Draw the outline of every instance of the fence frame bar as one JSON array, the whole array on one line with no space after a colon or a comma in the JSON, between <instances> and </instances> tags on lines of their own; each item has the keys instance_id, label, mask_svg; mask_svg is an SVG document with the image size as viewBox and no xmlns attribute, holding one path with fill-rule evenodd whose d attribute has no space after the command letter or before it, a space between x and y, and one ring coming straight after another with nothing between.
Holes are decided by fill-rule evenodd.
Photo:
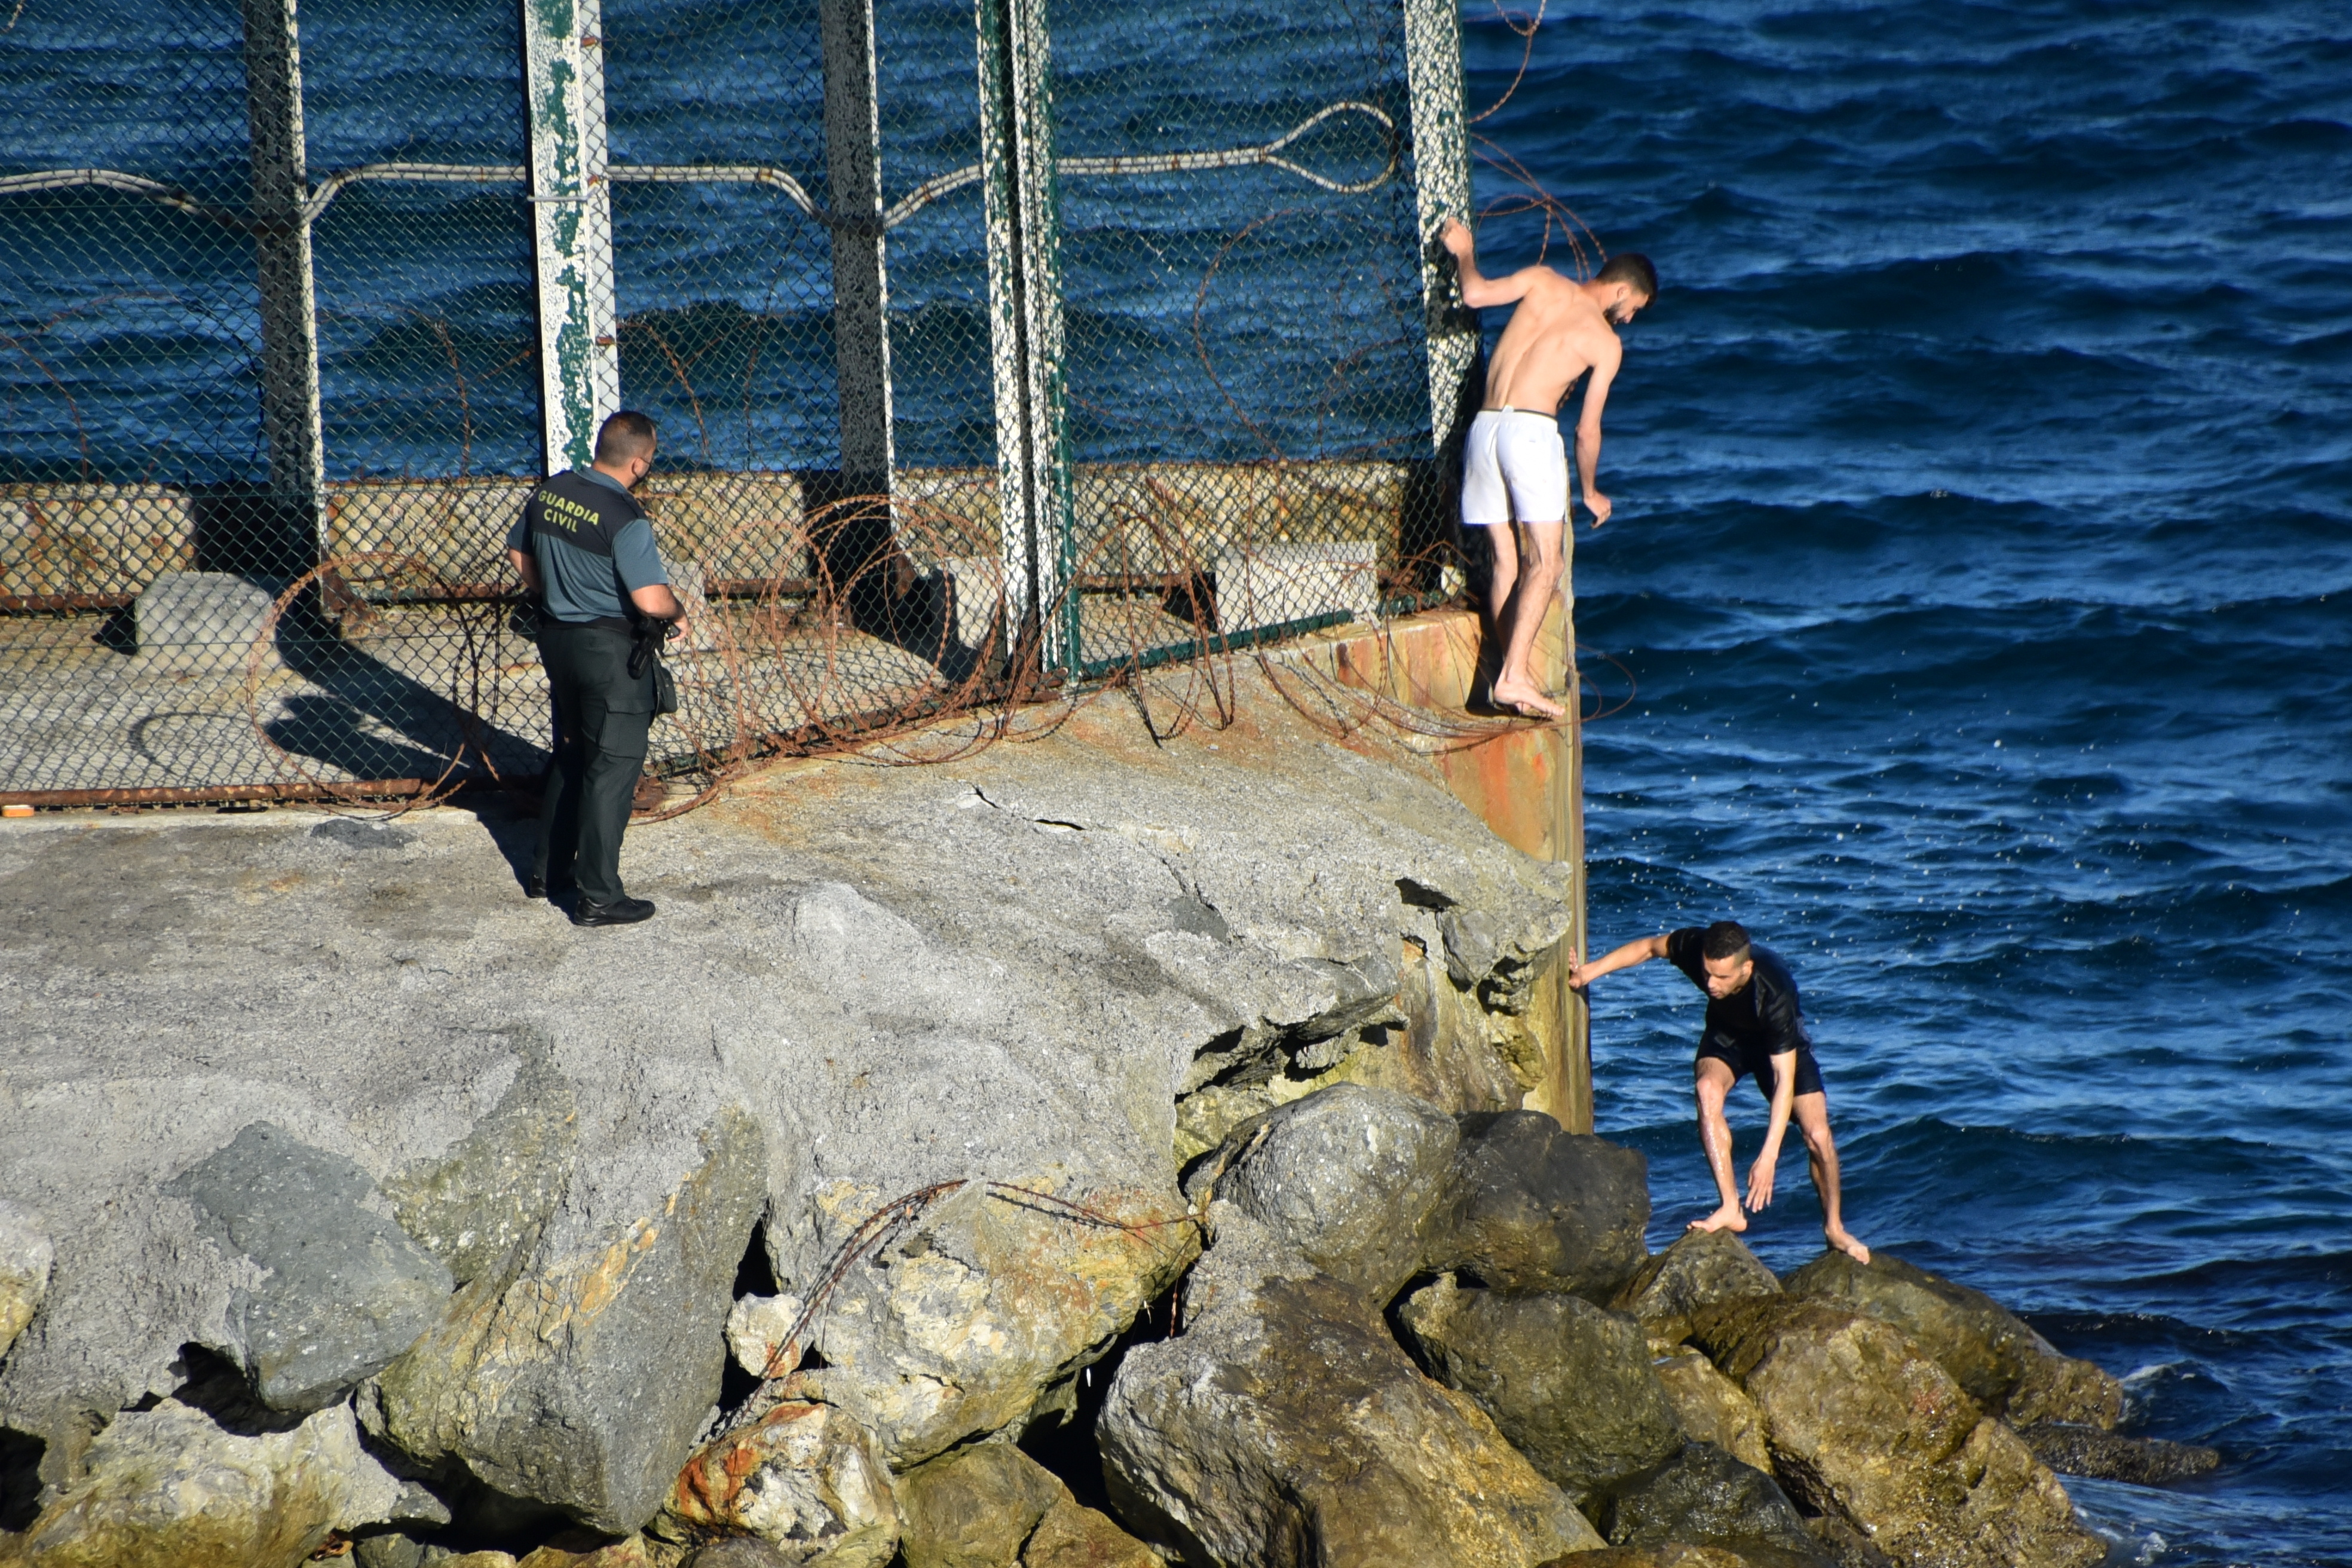
<instances>
[{"instance_id":1,"label":"fence frame bar","mask_svg":"<svg viewBox=\"0 0 2352 1568\"><path fill-rule=\"evenodd\" d=\"M268 490L273 502L304 517L314 559L323 559L324 453L313 271L297 0L243 0L242 16L251 173L251 212L259 299L261 412L268 458ZM297 575L309 563L287 562L286 575Z\"/></svg>"},{"instance_id":2,"label":"fence frame bar","mask_svg":"<svg viewBox=\"0 0 2352 1568\"><path fill-rule=\"evenodd\" d=\"M597 425L619 407L619 364L600 0L521 0L525 95L530 149L530 187L537 296L544 472L590 466Z\"/></svg>"}]
</instances>

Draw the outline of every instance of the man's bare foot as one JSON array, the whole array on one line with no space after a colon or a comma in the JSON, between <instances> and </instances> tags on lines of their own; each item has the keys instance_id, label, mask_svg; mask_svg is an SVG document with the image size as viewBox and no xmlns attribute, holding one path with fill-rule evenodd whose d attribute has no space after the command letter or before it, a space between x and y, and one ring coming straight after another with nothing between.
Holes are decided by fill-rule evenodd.
<instances>
[{"instance_id":1,"label":"man's bare foot","mask_svg":"<svg viewBox=\"0 0 2352 1568\"><path fill-rule=\"evenodd\" d=\"M1523 682L1506 682L1498 679L1490 689L1490 700L1496 708L1509 708L1527 717L1557 719L1564 716L1565 709L1529 684Z\"/></svg>"},{"instance_id":2,"label":"man's bare foot","mask_svg":"<svg viewBox=\"0 0 2352 1568\"><path fill-rule=\"evenodd\" d=\"M1748 1224L1747 1217L1738 1204L1732 1204L1720 1208L1713 1214L1703 1218L1691 1221L1687 1228L1693 1231L1730 1231L1736 1233L1745 1232Z\"/></svg>"},{"instance_id":3,"label":"man's bare foot","mask_svg":"<svg viewBox=\"0 0 2352 1568\"><path fill-rule=\"evenodd\" d=\"M1831 1247L1846 1254L1865 1266L1869 1264L1871 1256L1868 1248L1842 1227L1824 1227L1824 1237Z\"/></svg>"}]
</instances>

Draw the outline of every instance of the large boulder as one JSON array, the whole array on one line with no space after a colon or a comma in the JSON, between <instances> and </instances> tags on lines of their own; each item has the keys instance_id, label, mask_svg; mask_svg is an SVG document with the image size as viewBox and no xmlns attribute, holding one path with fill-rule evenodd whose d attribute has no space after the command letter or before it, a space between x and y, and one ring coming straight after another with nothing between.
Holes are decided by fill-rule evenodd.
<instances>
[{"instance_id":1,"label":"large boulder","mask_svg":"<svg viewBox=\"0 0 2352 1568\"><path fill-rule=\"evenodd\" d=\"M1416 1096L1345 1082L1276 1109L1243 1124L1187 1185L1196 1201L1209 1190L1260 1222L1282 1243L1326 1274L1361 1289L1374 1305L1383 1305L1419 1268L1430 1244L1429 1219L1446 1193L1459 1136L1453 1120Z\"/></svg>"},{"instance_id":2,"label":"large boulder","mask_svg":"<svg viewBox=\"0 0 2352 1568\"><path fill-rule=\"evenodd\" d=\"M362 1413L377 1436L425 1465L455 1465L504 1494L553 1505L613 1535L635 1531L660 1508L719 1391L731 1285L766 1194L766 1151L759 1124L732 1106L719 1108L696 1137L657 1126L600 1149L543 1226L499 1268L474 1279L420 1342L362 1392Z\"/></svg>"},{"instance_id":3,"label":"large boulder","mask_svg":"<svg viewBox=\"0 0 2352 1568\"><path fill-rule=\"evenodd\" d=\"M1461 1142L1445 1199L1431 1223L1432 1242L1425 1262L1432 1272L1457 1272L1507 1291L1565 1291L1604 1301L1646 1258L1643 1237L1650 1213L1645 1159L1640 1153L1593 1136L1568 1133L1548 1114L1523 1110L1463 1116Z\"/></svg>"},{"instance_id":4,"label":"large boulder","mask_svg":"<svg viewBox=\"0 0 2352 1568\"><path fill-rule=\"evenodd\" d=\"M2111 1429L2122 1415L2124 1397L2120 1383L2091 1363L2062 1356L2043 1338L1984 1293L1917 1268L1882 1250L1865 1266L1842 1252L1830 1250L1787 1278L1784 1288L1791 1297L1824 1301L1890 1322L1920 1345L1980 1406L2018 1423L2064 1422Z\"/></svg>"},{"instance_id":5,"label":"large boulder","mask_svg":"<svg viewBox=\"0 0 2352 1568\"><path fill-rule=\"evenodd\" d=\"M252 1272L231 1300L228 1342L215 1347L243 1367L257 1397L274 1409L301 1413L321 1408L387 1366L435 1323L454 1286L449 1270L399 1228L377 1184L349 1157L309 1145L281 1126L254 1121L227 1144L184 1173L164 1190L192 1205L198 1230L228 1258L248 1259Z\"/></svg>"},{"instance_id":6,"label":"large boulder","mask_svg":"<svg viewBox=\"0 0 2352 1568\"><path fill-rule=\"evenodd\" d=\"M1647 1259L1618 1290L1609 1305L1639 1320L1651 1337L1674 1343L1688 1336L1691 1316L1701 1308L1722 1301L1782 1293L1780 1282L1736 1235L1727 1231L1688 1230L1667 1248Z\"/></svg>"},{"instance_id":7,"label":"large boulder","mask_svg":"<svg viewBox=\"0 0 2352 1568\"><path fill-rule=\"evenodd\" d=\"M1434 1377L1477 1402L1509 1442L1586 1511L1619 1480L1658 1465L1681 1450L1686 1438L1656 1377L1640 1325L1576 1297L1551 1293L1515 1296L1483 1289L1463 1289L1448 1275L1412 1294L1397 1314Z\"/></svg>"},{"instance_id":8,"label":"large boulder","mask_svg":"<svg viewBox=\"0 0 2352 1568\"><path fill-rule=\"evenodd\" d=\"M1761 1414L1743 1390L1717 1369L1702 1352L1682 1349L1658 1358L1652 1363L1680 1426L1695 1441L1714 1445L1755 1469L1769 1472L1771 1461L1765 1441Z\"/></svg>"},{"instance_id":9,"label":"large boulder","mask_svg":"<svg viewBox=\"0 0 2352 1568\"><path fill-rule=\"evenodd\" d=\"M1011 1443L978 1444L927 1462L900 1477L898 1485L904 1519L902 1540L906 1568L1015 1568L1024 1546L1046 1513L1068 1493L1059 1479Z\"/></svg>"},{"instance_id":10,"label":"large boulder","mask_svg":"<svg viewBox=\"0 0 2352 1568\"><path fill-rule=\"evenodd\" d=\"M53 1259L51 1241L29 1213L18 1206L0 1200L0 1357L5 1357L14 1342L36 1314L45 1295Z\"/></svg>"},{"instance_id":11,"label":"large boulder","mask_svg":"<svg viewBox=\"0 0 2352 1568\"><path fill-rule=\"evenodd\" d=\"M821 1563L824 1568L882 1568L898 1554L902 1525L894 1484L871 1435L845 1413L824 1405L789 1400L772 1408L758 1423L704 1446L681 1468L667 1504L651 1531L656 1538L687 1542L717 1534L748 1536L765 1542L781 1563L795 1567Z\"/></svg>"},{"instance_id":12,"label":"large boulder","mask_svg":"<svg viewBox=\"0 0 2352 1568\"><path fill-rule=\"evenodd\" d=\"M122 1414L91 1442L81 1479L50 1505L21 1536L0 1535L0 1563L51 1568L184 1568L201 1563L236 1564L239 1568L294 1568L322 1544L331 1531L390 1519L400 1502L404 1486L362 1448L352 1412L346 1405L325 1409L286 1429L242 1436L226 1430L207 1413L166 1398L151 1409Z\"/></svg>"},{"instance_id":13,"label":"large boulder","mask_svg":"<svg viewBox=\"0 0 2352 1568\"><path fill-rule=\"evenodd\" d=\"M2042 1423L2017 1428L2018 1436L2042 1462L2062 1474L2125 1481L2142 1486L2162 1486L2212 1471L2221 1463L2219 1451L2208 1447L2131 1436L2078 1425Z\"/></svg>"},{"instance_id":14,"label":"large boulder","mask_svg":"<svg viewBox=\"0 0 2352 1568\"><path fill-rule=\"evenodd\" d=\"M2010 1429L1985 1413L1920 1345L1884 1321L1816 1301L1765 1298L1704 1308L1695 1323L1694 1339L1754 1399L1763 1416L1776 1475L1800 1502L1817 1511L1840 1513L1905 1568L2004 1568L2021 1562L2049 1568L2080 1568L2105 1556L2106 1543L2078 1522L2063 1489Z\"/></svg>"},{"instance_id":15,"label":"large boulder","mask_svg":"<svg viewBox=\"0 0 2352 1568\"><path fill-rule=\"evenodd\" d=\"M1672 1542L1727 1547L1738 1552L1781 1552L1803 1558L1825 1560L1826 1555L1799 1513L1771 1477L1707 1443L1693 1442L1660 1466L1616 1487L1596 1521L1613 1546L1652 1546Z\"/></svg>"},{"instance_id":16,"label":"large boulder","mask_svg":"<svg viewBox=\"0 0 2352 1568\"><path fill-rule=\"evenodd\" d=\"M1163 1568L1163 1559L1098 1510L1083 1506L1066 1493L1045 1513L1023 1548L1018 1568Z\"/></svg>"},{"instance_id":17,"label":"large boulder","mask_svg":"<svg viewBox=\"0 0 2352 1568\"><path fill-rule=\"evenodd\" d=\"M1161 1294L1199 1253L1199 1232L1175 1192L1134 1189L1055 1193L1067 1182L1049 1173L1022 1182L965 1184L843 1279L831 1296L814 1341L825 1364L800 1375L810 1396L840 1405L873 1431L887 1462L902 1470L959 1444L1023 1422L1045 1393L1105 1354L1146 1303ZM846 1233L877 1205L872 1193L845 1184L821 1194L832 1223ZM1076 1216L1066 1204L1079 1204L1091 1218Z\"/></svg>"},{"instance_id":18,"label":"large boulder","mask_svg":"<svg viewBox=\"0 0 2352 1568\"><path fill-rule=\"evenodd\" d=\"M1214 1206L1218 1240L1188 1290L1182 1336L1128 1351L1096 1426L1107 1479L1118 1516L1153 1546L1200 1567L1308 1562L1328 1568L1455 1562L1521 1568L1601 1541L1566 1497L1510 1447L1475 1403L1423 1377L1367 1309L1360 1292L1267 1247L1246 1216L1221 1203Z\"/></svg>"}]
</instances>

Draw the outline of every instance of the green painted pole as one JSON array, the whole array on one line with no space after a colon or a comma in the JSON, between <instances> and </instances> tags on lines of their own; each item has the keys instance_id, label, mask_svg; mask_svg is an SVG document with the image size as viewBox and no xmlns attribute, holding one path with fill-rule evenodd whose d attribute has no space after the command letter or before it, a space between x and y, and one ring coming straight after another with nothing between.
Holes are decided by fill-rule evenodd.
<instances>
[{"instance_id":1,"label":"green painted pole","mask_svg":"<svg viewBox=\"0 0 2352 1568\"><path fill-rule=\"evenodd\" d=\"M619 406L619 367L599 0L523 0L522 12L534 256L537 287L544 464L548 472L589 465L597 426Z\"/></svg>"}]
</instances>

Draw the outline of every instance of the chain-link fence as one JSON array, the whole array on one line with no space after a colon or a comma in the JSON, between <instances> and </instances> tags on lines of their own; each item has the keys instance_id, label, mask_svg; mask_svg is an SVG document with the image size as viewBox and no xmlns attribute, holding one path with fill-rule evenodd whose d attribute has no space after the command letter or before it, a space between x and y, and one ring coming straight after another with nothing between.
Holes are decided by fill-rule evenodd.
<instances>
[{"instance_id":1,"label":"chain-link fence","mask_svg":"<svg viewBox=\"0 0 2352 1568\"><path fill-rule=\"evenodd\" d=\"M658 420L660 464L641 492L690 614L670 657L685 705L656 726L656 772L709 775L753 752L836 743L921 717L1427 602L1457 587L1442 461L1475 342L1432 259L1438 216L1467 213L1456 22L1433 0L1307 0L1277 16L1191 0L1045 9L1029 0L308 0L186 8L24 0L0 38L0 383L10 434L0 473L0 796L19 800L425 794L462 782L532 780L544 763L548 704L502 541L537 474L584 462L596 420L625 405Z\"/></svg>"}]
</instances>

